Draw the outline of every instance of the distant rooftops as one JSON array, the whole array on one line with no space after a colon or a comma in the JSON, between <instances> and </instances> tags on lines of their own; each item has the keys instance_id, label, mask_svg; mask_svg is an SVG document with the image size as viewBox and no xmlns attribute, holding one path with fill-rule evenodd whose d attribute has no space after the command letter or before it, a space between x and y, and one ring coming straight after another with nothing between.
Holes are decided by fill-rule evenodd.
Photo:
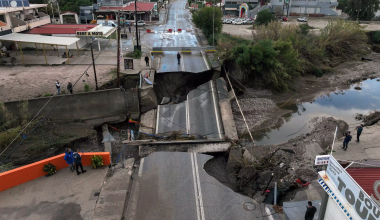
<instances>
[{"instance_id":1,"label":"distant rooftops","mask_svg":"<svg viewBox=\"0 0 380 220\"><path fill-rule=\"evenodd\" d=\"M6 14L12 12L22 11L24 10L40 8L45 7L48 5L46 4L32 4L26 7L14 7L16 8L10 7L1 7L0 5L0 14Z\"/></svg>"},{"instance_id":2,"label":"distant rooftops","mask_svg":"<svg viewBox=\"0 0 380 220\"><path fill-rule=\"evenodd\" d=\"M104 6L100 8L101 9L97 11L100 12L107 12L108 10L113 11L117 10L128 11L135 11L135 3L130 3L130 4L123 7L124 6L118 7L110 6L108 7ZM158 4L155 2L137 2L137 11L143 11L145 12L150 11L153 9L155 4Z\"/></svg>"},{"instance_id":3,"label":"distant rooftops","mask_svg":"<svg viewBox=\"0 0 380 220\"><path fill-rule=\"evenodd\" d=\"M96 27L98 25L86 24L48 24L43 26L31 29L26 33L33 34L59 34L76 34L76 31L88 31L91 29Z\"/></svg>"}]
</instances>

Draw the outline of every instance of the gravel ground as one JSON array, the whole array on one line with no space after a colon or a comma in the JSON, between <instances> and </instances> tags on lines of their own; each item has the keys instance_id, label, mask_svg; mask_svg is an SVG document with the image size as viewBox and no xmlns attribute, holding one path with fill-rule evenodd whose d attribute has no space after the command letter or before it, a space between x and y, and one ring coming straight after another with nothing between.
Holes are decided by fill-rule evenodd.
<instances>
[{"instance_id":1,"label":"gravel ground","mask_svg":"<svg viewBox=\"0 0 380 220\"><path fill-rule=\"evenodd\" d=\"M35 98L46 93L54 94L56 91L55 83L57 79L61 84L61 91L66 90L67 84L69 81L73 83L81 76L88 66L84 65L71 66L69 65L62 65L58 66L34 66L26 67L22 66L6 67L2 66L0 73L0 102L5 102ZM115 66L101 65L97 65L96 68L98 84L99 86L110 80L113 76L107 73L116 67ZM84 75L84 76L73 89L74 92L80 92L84 90L84 83L89 84L91 89L95 90L95 83L93 71L93 68L89 68L87 72L88 76Z\"/></svg>"}]
</instances>

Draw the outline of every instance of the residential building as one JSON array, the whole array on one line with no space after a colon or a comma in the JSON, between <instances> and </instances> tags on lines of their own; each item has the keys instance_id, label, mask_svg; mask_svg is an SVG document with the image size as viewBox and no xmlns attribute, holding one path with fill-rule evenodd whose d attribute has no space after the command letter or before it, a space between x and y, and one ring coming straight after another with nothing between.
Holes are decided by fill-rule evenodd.
<instances>
[{"instance_id":1,"label":"residential building","mask_svg":"<svg viewBox=\"0 0 380 220\"><path fill-rule=\"evenodd\" d=\"M272 12L277 10L283 11L283 15L294 14L320 15L325 16L337 16L341 14L341 10L337 10L338 3L339 4L337 0L270 0L272 8ZM288 10L287 3L289 3L289 8Z\"/></svg>"},{"instance_id":2,"label":"residential building","mask_svg":"<svg viewBox=\"0 0 380 220\"><path fill-rule=\"evenodd\" d=\"M0 20L3 24L0 24L0 36L5 34L9 34L11 30L13 33L20 32L27 30L50 23L51 23L50 16L42 12L39 12L39 9L48 6L45 4L29 4L29 1L27 0L20 1L0 0Z\"/></svg>"},{"instance_id":3,"label":"residential building","mask_svg":"<svg viewBox=\"0 0 380 220\"><path fill-rule=\"evenodd\" d=\"M130 22L134 22L135 18L134 19L135 9L135 4L134 2L132 3L128 3L124 5L118 6L103 6L94 12L97 18L101 19L100 20L108 18L109 20L113 20L116 21L115 11L116 12L122 12L123 16L123 20L126 20ZM141 20L151 22L153 17L157 18L158 16L157 3L155 2L137 2L137 20Z\"/></svg>"},{"instance_id":4,"label":"residential building","mask_svg":"<svg viewBox=\"0 0 380 220\"><path fill-rule=\"evenodd\" d=\"M95 19L93 12L93 6L80 6L80 23L85 24L89 24L92 20L96 20Z\"/></svg>"}]
</instances>

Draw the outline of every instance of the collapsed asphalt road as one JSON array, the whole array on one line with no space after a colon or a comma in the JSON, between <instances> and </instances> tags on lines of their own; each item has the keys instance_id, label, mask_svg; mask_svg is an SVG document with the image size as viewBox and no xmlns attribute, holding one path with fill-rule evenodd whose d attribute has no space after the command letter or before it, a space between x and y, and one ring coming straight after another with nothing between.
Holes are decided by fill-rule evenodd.
<instances>
[{"instance_id":1,"label":"collapsed asphalt road","mask_svg":"<svg viewBox=\"0 0 380 220\"><path fill-rule=\"evenodd\" d=\"M209 175L203 169L203 164L213 156L195 153L173 152L156 152L141 160L139 170L133 181L132 191L127 210L126 219L131 220L156 219L174 220L183 219L202 220L211 219L226 220L237 219L242 220L263 219L281 219L269 206L261 205L251 199L236 193Z\"/></svg>"}]
</instances>

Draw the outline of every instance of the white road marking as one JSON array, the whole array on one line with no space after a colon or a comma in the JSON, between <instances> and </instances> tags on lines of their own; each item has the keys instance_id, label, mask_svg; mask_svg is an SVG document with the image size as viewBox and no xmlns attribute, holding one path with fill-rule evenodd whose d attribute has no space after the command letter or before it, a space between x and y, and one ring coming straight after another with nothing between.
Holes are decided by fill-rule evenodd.
<instances>
[{"instance_id":1,"label":"white road marking","mask_svg":"<svg viewBox=\"0 0 380 220\"><path fill-rule=\"evenodd\" d=\"M185 102L186 106L186 122L187 134L190 134L190 121L189 106L189 99L187 95L187 100L185 101L186 103Z\"/></svg>"},{"instance_id":2,"label":"white road marking","mask_svg":"<svg viewBox=\"0 0 380 220\"><path fill-rule=\"evenodd\" d=\"M202 194L200 181L199 172L197 160L197 153L193 153L194 157L195 167L196 168L195 170L197 179L198 191L199 197L198 195L200 209L201 215L201 219L204 220L205 220L205 218L203 202Z\"/></svg>"},{"instance_id":3,"label":"white road marking","mask_svg":"<svg viewBox=\"0 0 380 220\"><path fill-rule=\"evenodd\" d=\"M196 179L195 168L194 160L194 156L192 152L190 155L191 156L192 170L193 177L194 189L196 203L197 219L200 220L201 220L199 207L198 194Z\"/></svg>"},{"instance_id":4,"label":"white road marking","mask_svg":"<svg viewBox=\"0 0 380 220\"><path fill-rule=\"evenodd\" d=\"M269 220L274 220L274 219L271 213L269 208L267 207L265 207L265 209L267 216Z\"/></svg>"},{"instance_id":5,"label":"white road marking","mask_svg":"<svg viewBox=\"0 0 380 220\"><path fill-rule=\"evenodd\" d=\"M182 70L184 73L185 69L184 63L184 59L183 52L181 57L182 59L182 63L181 61L182 65Z\"/></svg>"},{"instance_id":6,"label":"white road marking","mask_svg":"<svg viewBox=\"0 0 380 220\"><path fill-rule=\"evenodd\" d=\"M157 134L159 129L159 119L160 115L159 112L160 106L159 104L157 108L156 121L156 129L155 134Z\"/></svg>"},{"instance_id":7,"label":"white road marking","mask_svg":"<svg viewBox=\"0 0 380 220\"><path fill-rule=\"evenodd\" d=\"M222 139L222 133L221 131L219 119L221 119L217 116L219 116L217 106L218 106L216 102L216 94L214 90L215 90L214 87L214 81L212 80L210 80L211 91L212 93L212 97L214 105L214 109L216 118L218 133L219 138Z\"/></svg>"},{"instance_id":8,"label":"white road marking","mask_svg":"<svg viewBox=\"0 0 380 220\"><path fill-rule=\"evenodd\" d=\"M140 164L138 175L140 177L142 177L142 173L144 164L144 159L146 158L142 158Z\"/></svg>"}]
</instances>

